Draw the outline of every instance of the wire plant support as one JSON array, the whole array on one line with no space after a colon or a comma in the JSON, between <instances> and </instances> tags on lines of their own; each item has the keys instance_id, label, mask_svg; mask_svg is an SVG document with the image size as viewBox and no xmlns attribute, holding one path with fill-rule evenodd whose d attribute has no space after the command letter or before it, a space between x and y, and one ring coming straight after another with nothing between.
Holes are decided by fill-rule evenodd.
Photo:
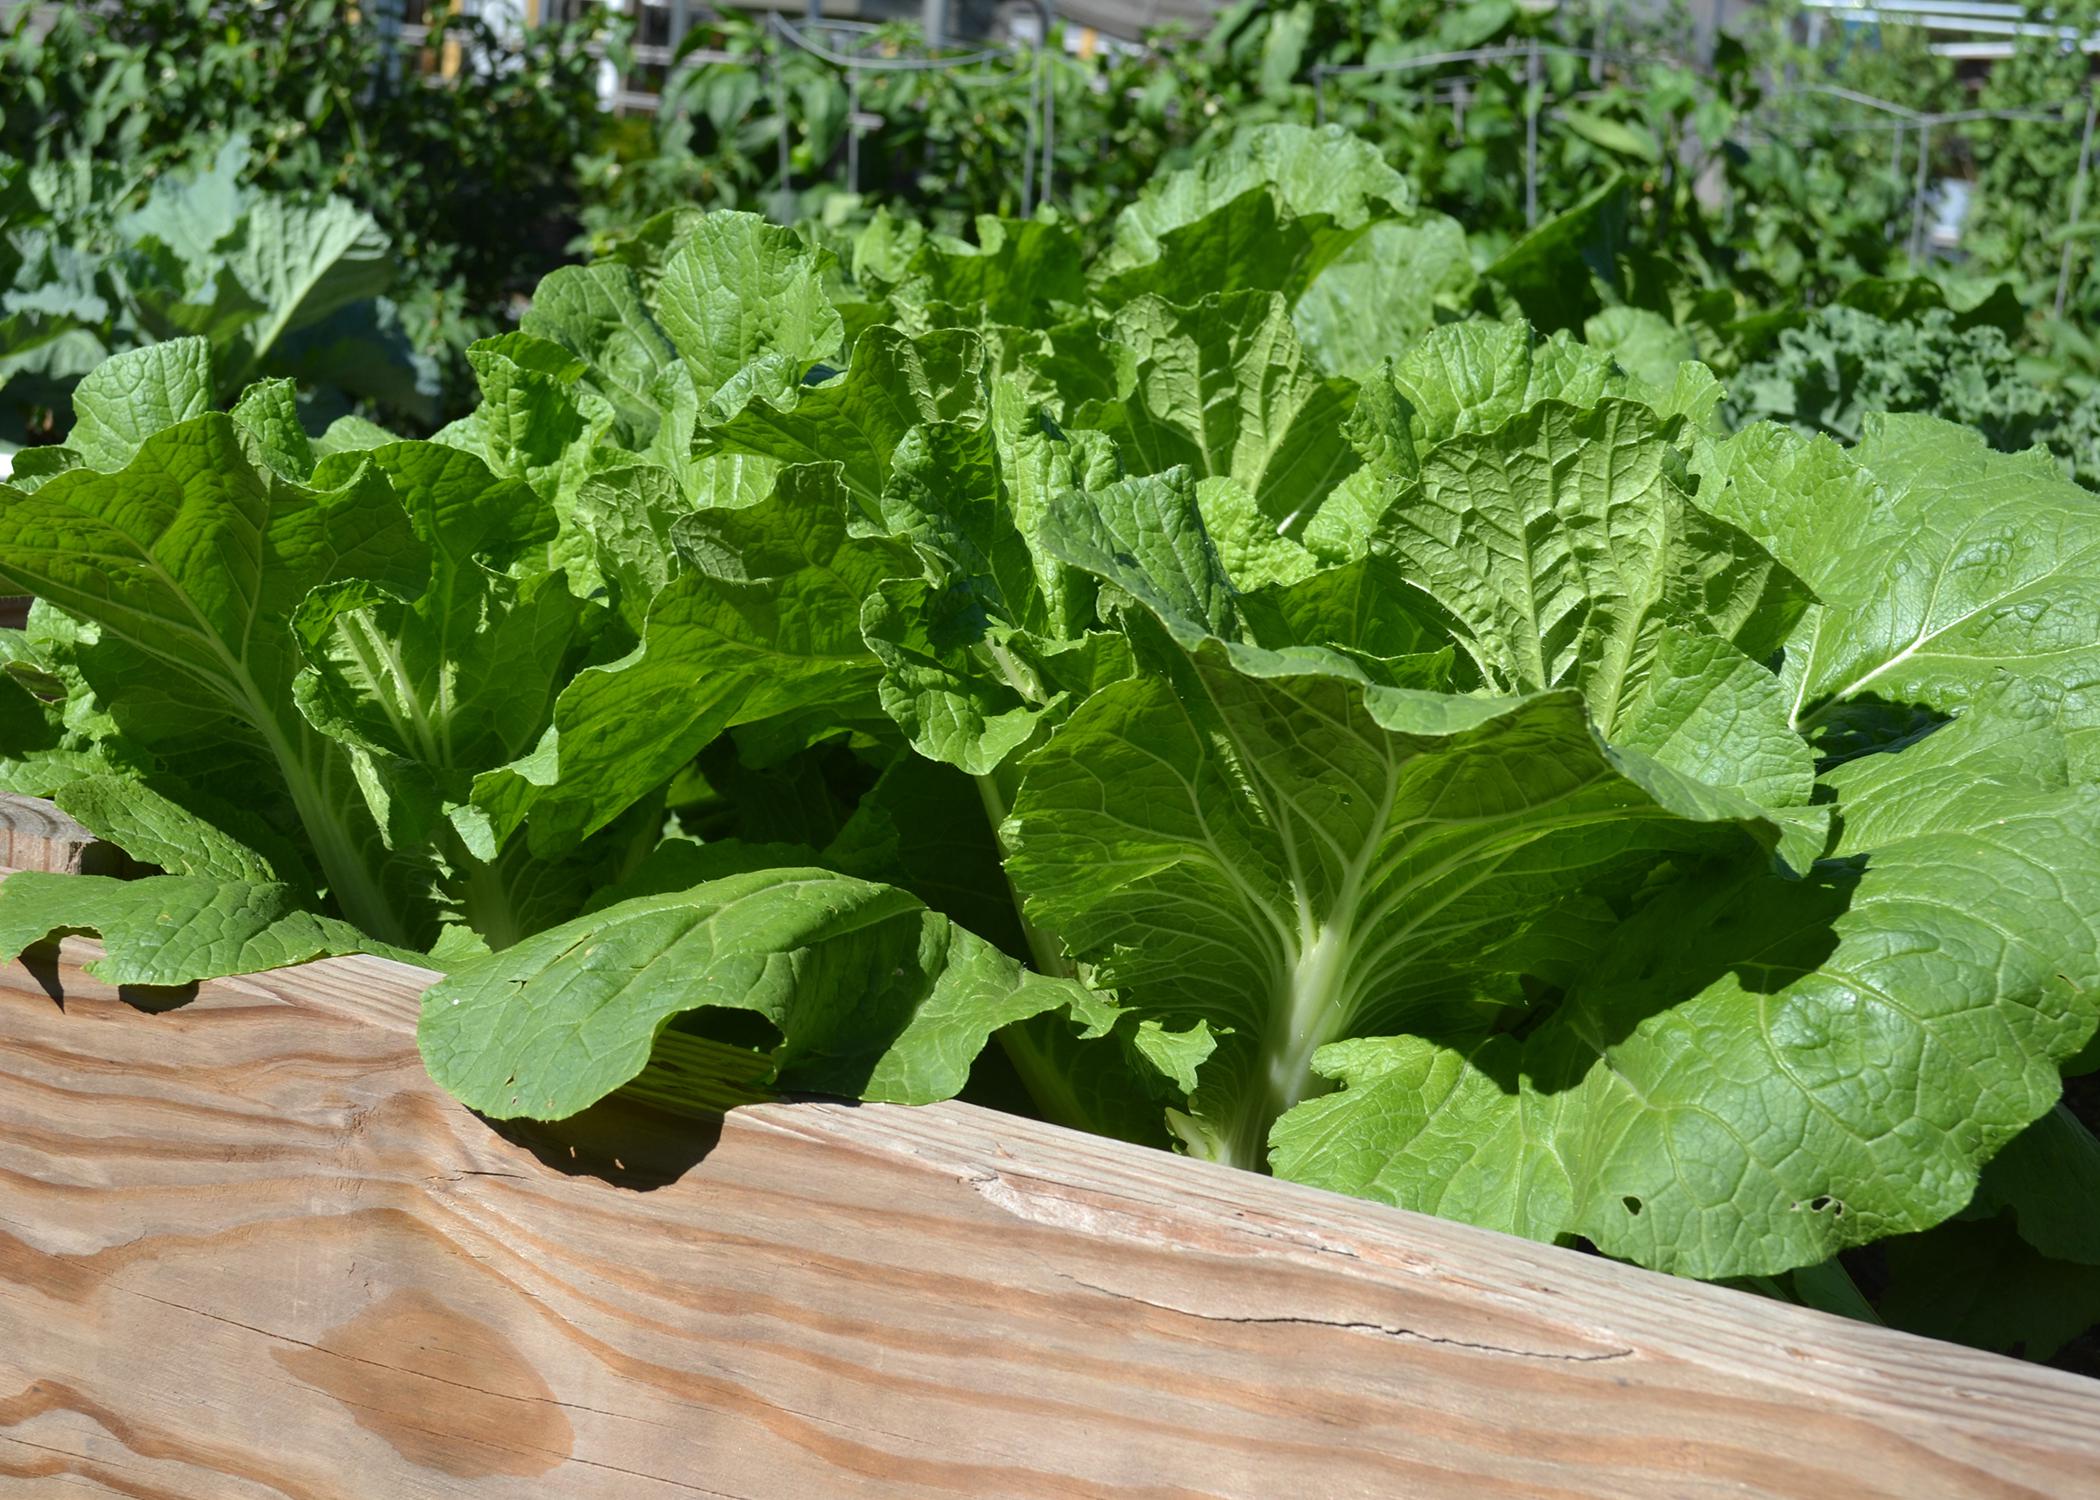
<instances>
[{"instance_id":1,"label":"wire plant support","mask_svg":"<svg viewBox=\"0 0 2100 1500\"><path fill-rule=\"evenodd\" d=\"M1605 64L1637 65L1648 60L1632 54L1546 43L1533 39L1523 43L1432 53L1381 63L1317 64L1310 70L1314 90L1315 124L1326 125L1328 117L1328 80L1353 76L1405 76L1436 68L1522 62L1524 68L1525 170L1525 210L1528 229L1538 223L1538 153L1540 116L1546 112L1545 58L1568 57L1588 63L1590 80L1595 82ZM1470 71L1457 81L1454 101L1459 137L1464 139L1464 116L1469 86L1480 75Z\"/></svg>"},{"instance_id":2,"label":"wire plant support","mask_svg":"<svg viewBox=\"0 0 2100 1500\"><path fill-rule=\"evenodd\" d=\"M1797 82L1783 87L1769 99L1766 117L1753 128L1766 139L1785 140L1808 129L1789 130L1769 109L1800 97L1820 97L1860 107L1875 117L1858 123L1821 123L1821 131L1889 131L1891 178L1903 178L1907 143L1915 138L1904 249L1914 263L1923 263L1931 248L1926 215L1933 188L1931 162L1934 133L1946 127L1986 122L2073 125L2063 114L2031 109L1970 110L1925 112L1838 85L1818 82ZM1544 59L1567 56L1587 63L1592 83L1611 65L1637 70L1643 64L1663 60L1622 52L1543 43L1536 41L1432 53L1382 63L1318 64L1311 69L1316 125L1329 121L1329 81L1350 76L1406 76L1434 69L1522 63L1525 82L1524 201L1527 227L1537 227L1538 215L1540 117L1550 114ZM2070 187L2053 307L2059 318L2068 304L2077 241L2088 207L2100 114L2100 84L2087 94L2077 169ZM1479 71L1469 71L1453 81L1451 100L1460 140L1465 136L1465 111ZM1699 72L1695 66L1676 59L1677 65Z\"/></svg>"},{"instance_id":3,"label":"wire plant support","mask_svg":"<svg viewBox=\"0 0 2100 1500\"><path fill-rule=\"evenodd\" d=\"M1024 219L1051 196L1055 131L1055 95L1045 74L1052 11L1044 0L1033 0L1041 20L1041 43L1035 46L991 45L964 51L921 51L915 54L897 51L894 36L873 23L812 17L797 23L776 12L767 15L767 32L778 48L791 48L841 71L849 94L846 140L846 185L848 192L859 192L861 143L868 119L861 108L861 81L864 74L944 72L963 87L1006 84L1022 66L1030 70L1021 167L1020 214ZM769 63L779 125L780 197L784 209L790 189L790 121L780 67Z\"/></svg>"}]
</instances>

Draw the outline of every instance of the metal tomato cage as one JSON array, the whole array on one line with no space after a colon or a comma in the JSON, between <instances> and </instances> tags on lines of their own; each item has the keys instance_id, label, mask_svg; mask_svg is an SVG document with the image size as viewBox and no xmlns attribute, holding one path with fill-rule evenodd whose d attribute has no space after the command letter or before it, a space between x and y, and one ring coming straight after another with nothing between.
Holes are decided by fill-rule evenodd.
<instances>
[{"instance_id":1,"label":"metal tomato cage","mask_svg":"<svg viewBox=\"0 0 2100 1500\"><path fill-rule=\"evenodd\" d=\"M848 192L859 192L861 141L870 119L861 109L861 78L865 74L942 72L962 88L1009 84L1024 65L1028 70L1029 95L1024 117L1020 213L1027 218L1051 192L1055 130L1054 92L1046 75L1051 15L1047 0L1031 0L1043 20L1039 46L996 45L961 53L901 52L894 46L894 34L873 23L810 17L796 24L777 12L767 14L767 33L781 48L791 48L843 72L847 89L846 184ZM785 207L790 178L790 123L783 68L771 57L765 64L779 122L778 149L781 204ZM1012 66L987 72L988 66L1003 62Z\"/></svg>"},{"instance_id":2,"label":"metal tomato cage","mask_svg":"<svg viewBox=\"0 0 2100 1500\"><path fill-rule=\"evenodd\" d=\"M1604 66L1666 63L1703 77L1705 71L1687 60L1532 42L1428 54L1382 63L1314 65L1315 123L1328 122L1328 80L1348 76L1407 75L1431 69L1517 62L1524 64L1525 204L1527 229L1538 223L1538 126L1548 109L1543 60L1559 55L1587 62L1591 82L1601 82ZM1931 194L1930 163L1933 131L1947 126L1988 122L2072 125L2064 115L2043 110L1978 110L1925 112L1832 84L1798 83L1785 88L1768 101L1774 105L1802 96L1829 98L1870 110L1881 118L1854 123L1823 123L1813 128L1840 133L1855 130L1890 132L1890 175L1898 183L1903 179L1907 139L1915 136L1906 249L1913 263L1923 263L1929 251L1925 213ZM2088 91L2077 166L2069 196L2054 302L2054 315L2061 317L2068 302L2077 225L2082 221L2089 193L2100 104L2100 85ZM1444 93L1430 89L1430 101L1451 104L1459 140L1465 140L1465 113L1478 70L1443 80ZM1757 128L1767 139L1788 139L1788 133L1765 124ZM1637 83L1627 83L1630 92L1647 92Z\"/></svg>"},{"instance_id":3,"label":"metal tomato cage","mask_svg":"<svg viewBox=\"0 0 2100 1500\"><path fill-rule=\"evenodd\" d=\"M1431 69L1520 61L1524 62L1525 177L1526 228L1536 227L1538 216L1538 125L1547 105L1543 62L1550 57L1571 57L1587 63L1590 82L1600 83L1605 65L1671 62L1683 67L1691 66L1672 59L1535 41L1427 54L1381 63L1317 64L1310 70L1315 93L1315 124L1325 125L1328 112L1327 87L1331 78L1374 76L1404 76ZM1465 141L1465 118L1472 86L1482 75L1476 69L1454 79L1438 80L1449 87L1440 99L1431 85L1431 101L1451 103L1459 141ZM1646 92L1638 85L1628 85L1632 92Z\"/></svg>"},{"instance_id":4,"label":"metal tomato cage","mask_svg":"<svg viewBox=\"0 0 2100 1500\"><path fill-rule=\"evenodd\" d=\"M1899 182L1904 174L1906 141L1915 136L1915 161L1911 172L1910 219L1905 248L1913 263L1923 263L1929 252L1926 217L1931 190L1930 168L1933 131L1946 126L1983 123L2029 123L2072 128L2073 119L2047 110L1977 110L1924 112L1837 85L1818 83L1795 84L1774 98L1777 104L1801 96L1826 98L1863 109L1877 117L1855 122L1824 122L1815 128L1833 133L1887 131L1890 136L1890 175ZM2069 195L2053 310L2061 318L2067 304L2076 236L2070 232L2082 219L2089 190L2095 143L2096 121L2100 121L2100 86L2088 90L2076 170Z\"/></svg>"}]
</instances>

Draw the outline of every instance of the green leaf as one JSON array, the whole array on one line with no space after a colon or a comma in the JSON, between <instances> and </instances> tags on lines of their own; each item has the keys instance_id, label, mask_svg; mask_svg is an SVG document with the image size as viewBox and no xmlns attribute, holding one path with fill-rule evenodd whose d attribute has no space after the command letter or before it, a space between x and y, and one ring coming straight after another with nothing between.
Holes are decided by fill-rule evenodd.
<instances>
[{"instance_id":1,"label":"green leaf","mask_svg":"<svg viewBox=\"0 0 2100 1500\"><path fill-rule=\"evenodd\" d=\"M521 580L501 570L508 560L554 536L555 520L549 504L518 480L498 479L471 453L434 443L409 442L325 460L316 481L367 468L384 475L431 560L425 584L416 593L378 589L358 578L318 587L302 601L295 620L305 663L294 685L295 700L308 722L347 749L374 817L397 847L428 844L441 826L441 805L467 802L473 777L529 751L549 724L554 703L589 642L595 613L570 593L561 574L531 573Z\"/></svg>"},{"instance_id":2,"label":"green leaf","mask_svg":"<svg viewBox=\"0 0 2100 1500\"><path fill-rule=\"evenodd\" d=\"M294 382L286 380L268 380L251 385L231 410L230 415L254 439L264 460L287 478L303 482L311 477L316 457L311 441L300 422Z\"/></svg>"},{"instance_id":3,"label":"green leaf","mask_svg":"<svg viewBox=\"0 0 2100 1500\"><path fill-rule=\"evenodd\" d=\"M129 464L148 437L210 410L213 394L210 347L203 339L189 338L154 344L111 357L82 379L73 396L76 420L67 444L89 468L113 472Z\"/></svg>"},{"instance_id":4,"label":"green leaf","mask_svg":"<svg viewBox=\"0 0 2100 1500\"><path fill-rule=\"evenodd\" d=\"M1318 366L1329 373L1363 380L1437 324L1440 308L1463 306L1476 278L1461 225L1448 217L1426 213L1409 220L1378 222L1320 273L1294 307L1293 320L1305 349Z\"/></svg>"},{"instance_id":5,"label":"green leaf","mask_svg":"<svg viewBox=\"0 0 2100 1500\"><path fill-rule=\"evenodd\" d=\"M661 282L655 287L656 317L689 368L701 399L708 400L749 366L763 365L765 385L779 389L793 388L809 365L836 357L843 341L843 323L823 291L822 276L827 256L804 246L793 234L748 213L712 212L698 218L691 233L665 261Z\"/></svg>"},{"instance_id":6,"label":"green leaf","mask_svg":"<svg viewBox=\"0 0 2100 1500\"><path fill-rule=\"evenodd\" d=\"M652 385L679 354L645 307L640 283L631 268L613 263L560 267L541 280L519 325L523 333L561 345L587 366L582 380L611 406L618 419L624 446L639 449L651 442L662 418Z\"/></svg>"},{"instance_id":7,"label":"green leaf","mask_svg":"<svg viewBox=\"0 0 2100 1500\"><path fill-rule=\"evenodd\" d=\"M847 372L823 383L773 392L751 384L723 389L705 413L694 443L695 453L752 453L787 464L838 463L846 486L871 516L878 513L893 454L906 433L925 422L982 420L984 412L980 341L974 333L943 329L913 340L894 328L878 327L856 340Z\"/></svg>"},{"instance_id":8,"label":"green leaf","mask_svg":"<svg viewBox=\"0 0 2100 1500\"><path fill-rule=\"evenodd\" d=\"M1767 425L1749 428L1703 460L1702 505L1754 535L1823 602L1805 615L1788 640L1787 674L1793 722L1812 725L1848 701L1865 698L1958 711L2007 673L2053 682L2067 693L2070 712L2084 719L2100 708L2100 507L2038 455L1997 455L1969 430L1920 415L1870 418L1866 439L1849 454L1825 439L1804 440Z\"/></svg>"},{"instance_id":9,"label":"green leaf","mask_svg":"<svg viewBox=\"0 0 2100 1500\"><path fill-rule=\"evenodd\" d=\"M311 892L296 855L285 849L281 855L283 870L257 848L227 830L244 822L239 813L185 788L182 802L133 776L95 775L71 781L56 793L56 805L98 836L116 845L135 860L175 874L235 884L300 886L311 905ZM249 830L255 844L282 843L258 825ZM193 810L183 802L199 802L209 814Z\"/></svg>"},{"instance_id":10,"label":"green leaf","mask_svg":"<svg viewBox=\"0 0 2100 1500\"><path fill-rule=\"evenodd\" d=\"M389 855L365 809L343 751L314 730L294 707L293 682L301 664L290 621L307 593L324 584L353 578L412 593L427 575L428 559L384 476L364 463L324 487L306 488L251 460L242 429L229 417L209 413L148 437L122 472L73 470L0 508L0 578L101 627L95 663L125 735L168 752L217 756L224 774L246 759L271 768L291 801L333 895L352 920L381 940L410 941L426 929L415 859Z\"/></svg>"},{"instance_id":11,"label":"green leaf","mask_svg":"<svg viewBox=\"0 0 2100 1500\"><path fill-rule=\"evenodd\" d=\"M1248 621L1204 536L1187 481L1132 480L1057 508L1045 535L1053 550L1132 596L1178 644L1163 669L1098 691L1028 760L1004 835L1029 919L1060 936L1137 1015L1180 1029L1203 1020L1222 1038L1206 1067L1185 1138L1206 1154L1253 1165L1261 1160L1270 1122L1321 1086L1311 1071L1312 1054L1327 1041L1411 1025L1478 1026L1498 1008L1524 1005L1523 975L1566 962L1559 940L1593 926L1603 898L1637 885L1660 858L1769 846L1777 832L1745 798L1688 780L1639 754L1606 748L1573 691L1494 699L1424 691L1442 660L1417 669L1408 687L1382 686L1346 653L1308 644L1272 649L1247 641Z\"/></svg>"},{"instance_id":12,"label":"green leaf","mask_svg":"<svg viewBox=\"0 0 2100 1500\"><path fill-rule=\"evenodd\" d=\"M697 511L679 521L674 532L690 569L661 590L649 609L641 643L627 657L576 672L555 702L551 726L533 750L475 779L470 807L453 816L471 849L488 859L529 816L534 851L550 855L604 826L644 793L664 782L706 742L730 726L814 709L833 726L881 717L874 695L879 669L858 628L863 603L883 580L914 571L908 552L894 542L852 534L852 506L832 466L787 469L770 501L746 509Z\"/></svg>"},{"instance_id":13,"label":"green leaf","mask_svg":"<svg viewBox=\"0 0 2100 1500\"><path fill-rule=\"evenodd\" d=\"M336 310L386 291L398 272L389 241L373 218L345 200L334 197L303 205L279 195L261 195L248 207L244 234L228 250L227 266L265 312L245 336L253 358L262 360L287 332L315 324Z\"/></svg>"},{"instance_id":14,"label":"green leaf","mask_svg":"<svg viewBox=\"0 0 2100 1500\"><path fill-rule=\"evenodd\" d=\"M1092 270L1098 296L1112 306L1150 292L1172 303L1192 303L1204 295L1247 289L1281 292L1292 301L1373 222L1409 210L1413 195L1409 183L1383 161L1374 146L1335 126L1266 125L1240 131L1225 148L1206 154L1195 167L1155 178L1116 219L1112 243Z\"/></svg>"},{"instance_id":15,"label":"green leaf","mask_svg":"<svg viewBox=\"0 0 2100 1500\"><path fill-rule=\"evenodd\" d=\"M1584 409L1546 400L1489 433L1450 439L1423 458L1419 480L1388 508L1373 546L1403 561L1411 578L1458 623L1456 637L1492 690L1507 692L1576 686L1606 738L1656 749L1668 743L1700 756L1703 734L1689 730L1679 711L1712 714L1680 699L1686 682L1711 670L1734 674L1709 651L1697 672L1685 665L1682 630L1740 643L1743 658L1769 655L1806 604L1801 589L1750 536L1699 511L1671 474L1676 456L1656 415L1639 404L1607 400ZM1738 656L1760 710L1759 759L1792 755L1799 792L1778 805L1806 802L1809 749L1792 735L1776 680ZM1679 666L1656 679L1665 642L1679 642ZM1669 735L1637 726L1657 712L1672 717ZM1731 691L1729 713L1742 712L1754 700ZM1667 692L1681 695L1676 710L1664 701ZM1748 753L1747 735L1733 747Z\"/></svg>"},{"instance_id":16,"label":"green leaf","mask_svg":"<svg viewBox=\"0 0 2100 1500\"><path fill-rule=\"evenodd\" d=\"M1685 884L1622 925L1589 961L1554 1015L1528 1036L1449 1046L1420 1036L1348 1041L1324 1051L1315 1066L1347 1087L1284 1118L1273 1135L1275 1170L1292 1178L1541 1239L1580 1233L1606 1252L1658 1269L1702 1277L1767 1274L1820 1262L1844 1247L1935 1224L1969 1203L1982 1162L2054 1102L2058 1065L2093 1031L2100 962L2100 873L2082 850L2100 830L2100 800L2086 793L1971 832L1928 834L1880 847L1861 871L1840 866L1797 881L1757 873Z\"/></svg>"},{"instance_id":17,"label":"green leaf","mask_svg":"<svg viewBox=\"0 0 2100 1500\"><path fill-rule=\"evenodd\" d=\"M212 978L249 974L345 953L374 952L413 958L374 941L348 923L303 909L296 887L172 874L124 881L108 877L19 872L0 886L0 950L14 955L54 934L89 931L101 937L107 954L86 966L99 979L119 985L177 986Z\"/></svg>"},{"instance_id":18,"label":"green leaf","mask_svg":"<svg viewBox=\"0 0 2100 1500\"><path fill-rule=\"evenodd\" d=\"M889 1102L924 1103L953 1096L991 1033L1015 1020L1064 1008L1106 1027L1114 1012L1075 983L1038 976L899 890L816 869L784 868L727 876L687 890L633 899L537 935L500 955L462 968L426 992L418 1040L433 1077L470 1107L496 1118L564 1119L641 1074L658 1035L676 1015L709 1007L751 1011L771 1024L782 1038L773 1055L779 1085Z\"/></svg>"},{"instance_id":19,"label":"green leaf","mask_svg":"<svg viewBox=\"0 0 2100 1500\"><path fill-rule=\"evenodd\" d=\"M1284 299L1269 292L1205 297L1191 307L1172 307L1154 297L1139 298L1115 314L1113 336L1130 361L1115 403L1090 403L1075 417L1078 424L1108 431L1133 473L1148 474L1185 464L1201 477L1230 477L1246 488L1262 514L1290 534L1360 462L1340 428L1353 390L1349 383L1320 376L1302 356Z\"/></svg>"}]
</instances>

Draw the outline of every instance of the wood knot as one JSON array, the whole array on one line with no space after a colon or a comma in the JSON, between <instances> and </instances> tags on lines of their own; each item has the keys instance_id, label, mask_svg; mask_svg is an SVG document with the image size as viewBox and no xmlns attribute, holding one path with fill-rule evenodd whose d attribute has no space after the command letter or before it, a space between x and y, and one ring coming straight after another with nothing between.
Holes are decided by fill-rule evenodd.
<instances>
[{"instance_id":1,"label":"wood knot","mask_svg":"<svg viewBox=\"0 0 2100 1500\"><path fill-rule=\"evenodd\" d=\"M571 1456L574 1432L554 1394L517 1347L496 1330L419 1290L396 1291L308 1346L272 1350L274 1359L297 1379L341 1402L359 1426L381 1438L408 1462L460 1478L539 1476Z\"/></svg>"}]
</instances>

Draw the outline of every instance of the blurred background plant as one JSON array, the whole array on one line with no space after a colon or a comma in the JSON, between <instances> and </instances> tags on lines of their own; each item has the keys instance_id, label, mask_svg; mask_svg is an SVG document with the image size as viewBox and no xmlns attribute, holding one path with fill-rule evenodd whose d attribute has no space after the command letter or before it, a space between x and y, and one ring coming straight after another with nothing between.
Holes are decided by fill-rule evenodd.
<instances>
[{"instance_id":1,"label":"blurred background plant","mask_svg":"<svg viewBox=\"0 0 2100 1500\"><path fill-rule=\"evenodd\" d=\"M132 0L112 7L66 6L45 27L23 6L0 48L0 150L29 166L36 209L57 239L92 255L109 253L121 221L145 202L158 178L212 166L227 142L240 142L239 185L305 204L339 197L370 216L387 238L390 285L402 327L418 350L438 363L453 404L471 399L462 353L466 344L515 322L511 305L562 259L583 192L576 158L600 138L596 55L625 38L619 21L594 8L575 21L509 29L477 17L439 8L421 54L397 46L378 11L317 0L256 0L232 6L205 0ZM425 61L450 57L459 64L425 72Z\"/></svg>"}]
</instances>

